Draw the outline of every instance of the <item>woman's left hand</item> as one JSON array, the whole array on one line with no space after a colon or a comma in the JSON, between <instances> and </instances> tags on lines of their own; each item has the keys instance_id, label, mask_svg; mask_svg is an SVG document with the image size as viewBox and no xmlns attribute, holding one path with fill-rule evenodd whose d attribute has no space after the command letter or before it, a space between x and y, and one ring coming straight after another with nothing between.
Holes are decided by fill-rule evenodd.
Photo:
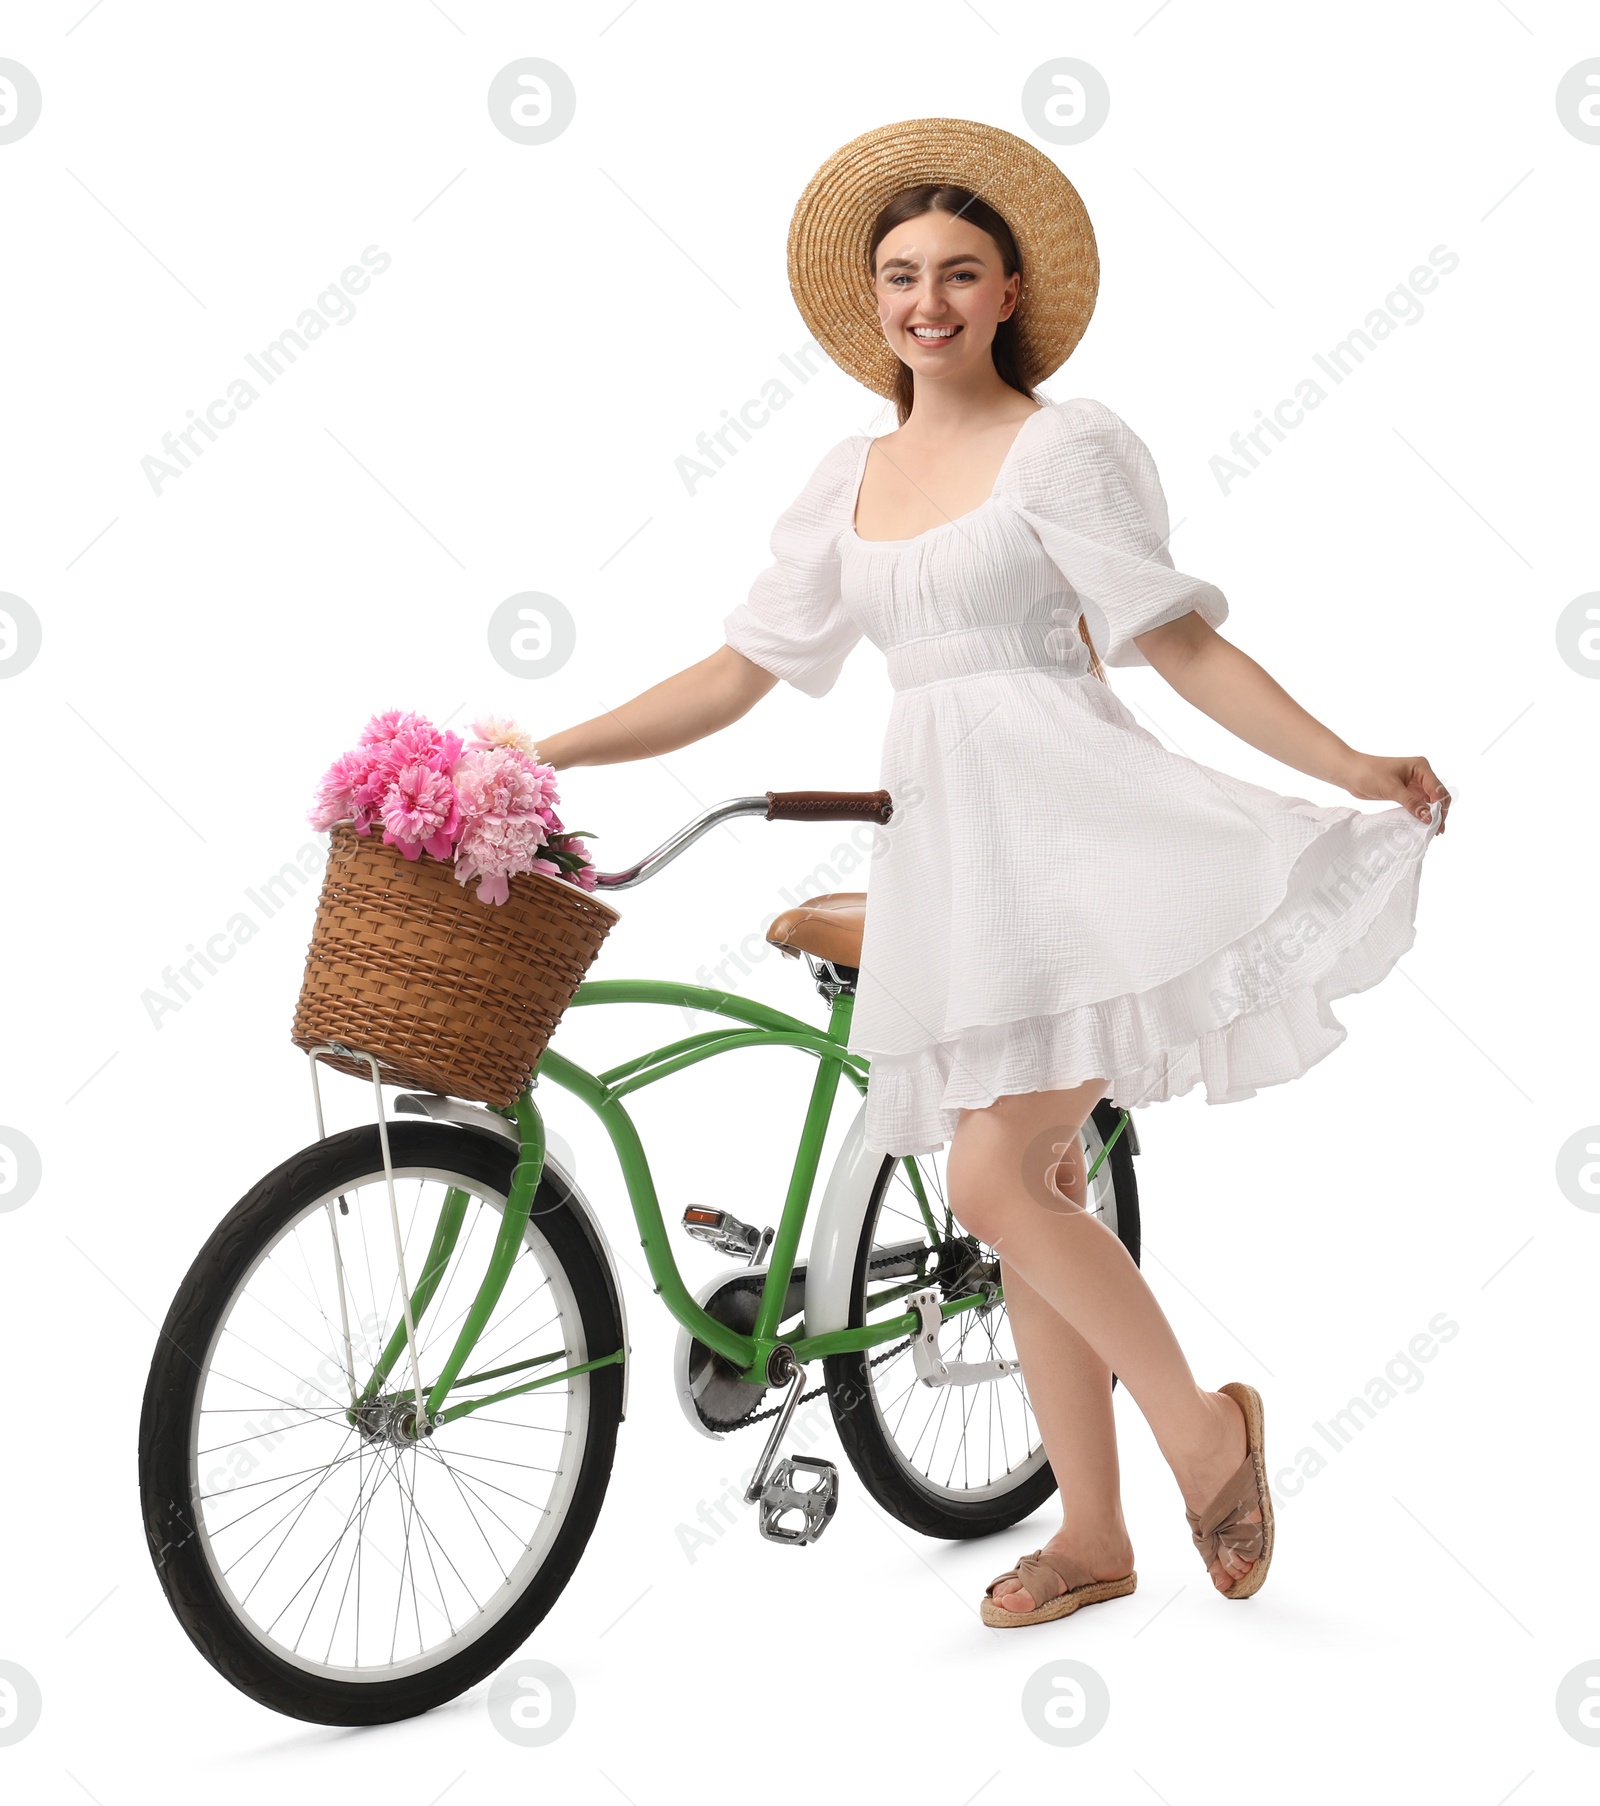
<instances>
[{"instance_id":1,"label":"woman's left hand","mask_svg":"<svg viewBox=\"0 0 1600 1806\"><path fill-rule=\"evenodd\" d=\"M1443 804L1438 832L1443 835L1451 799L1449 793L1423 756L1389 758L1358 754L1343 785L1357 799L1398 803L1423 820L1428 819L1431 805L1437 801Z\"/></svg>"}]
</instances>

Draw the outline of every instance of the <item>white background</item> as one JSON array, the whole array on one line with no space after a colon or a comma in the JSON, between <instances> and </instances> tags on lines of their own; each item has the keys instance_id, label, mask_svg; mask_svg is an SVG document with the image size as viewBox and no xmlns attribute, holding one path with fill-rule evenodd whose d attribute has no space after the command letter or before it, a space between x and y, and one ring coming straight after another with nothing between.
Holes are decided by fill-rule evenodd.
<instances>
[{"instance_id":1,"label":"white background","mask_svg":"<svg viewBox=\"0 0 1600 1806\"><path fill-rule=\"evenodd\" d=\"M1557 655L1556 617L1594 587L1594 216L1600 152L1561 127L1556 83L1600 47L1594 12L1574 4L1127 5L734 3L202 5L12 3L0 42L42 85L39 125L0 151L4 395L0 583L41 617L43 653L0 691L6 859L1 1117L42 1151L40 1192L0 1221L0 1345L6 1369L0 1651L40 1682L43 1720L0 1758L0 1788L23 1800L386 1798L404 1806L532 1793L649 1805L753 1790L1017 1802L1065 1786L1099 1802L1343 1801L1356 1786L1474 1806L1593 1797L1600 1760L1557 1723L1557 1682L1600 1652L1593 1560L1595 1217L1554 1182L1557 1149L1596 1118L1593 847L1597 686ZM597 1126L550 1086L540 1096L623 1260L635 1363L611 1492L581 1570L525 1651L561 1666L578 1692L572 1730L542 1751L504 1741L477 1690L415 1722L357 1733L280 1719L233 1690L191 1648L163 1601L140 1533L135 1435L156 1325L209 1228L258 1175L312 1137L304 1060L288 1043L313 886L157 1029L140 997L303 845L312 782L375 708L511 712L538 734L590 717L707 654L767 555L770 525L829 446L893 416L830 364L693 496L674 466L808 339L785 283L784 232L803 182L840 142L895 118L952 113L1029 133L1019 99L1030 72L1061 55L1094 64L1112 91L1105 127L1055 154L1088 203L1104 267L1093 323L1045 394L1103 399L1151 445L1172 506L1174 559L1229 595L1229 636L1359 750L1428 756L1457 799L1423 876L1416 946L1377 989L1336 1005L1349 1041L1300 1081L1223 1110L1196 1094L1138 1113L1148 1273L1204 1385L1243 1377L1263 1390L1275 1471L1441 1310L1460 1334L1280 1515L1271 1584L1241 1611L1210 1596L1172 1483L1126 1393L1117 1392L1139 1593L1013 1639L978 1622L983 1584L1058 1527L1052 1510L986 1544L934 1544L884 1517L848 1468L835 1526L804 1551L764 1543L750 1514L691 1563L677 1531L759 1448L695 1437L670 1396L671 1321L649 1290L617 1171ZM710 803L774 787L872 787L890 688L866 641L821 702L781 686L730 731L664 758L562 774L566 818L595 828L601 867L625 865ZM712 836L623 906L596 976L702 976L794 894L861 887L839 829L746 821ZM773 1222L811 1068L774 1051L705 1066L637 1100L669 1224L692 1199ZM393 258L357 306L158 496L140 468L372 244ZM1224 494L1208 466L1442 244L1460 266L1249 478ZM1319 803L1350 800L1238 742L1142 670L1113 681L1148 726L1194 758ZM577 651L554 677L519 682L488 656L490 611L528 588L559 596L578 620ZM1107 1728L1077 1750L1039 1742L1018 1708L1025 1679L1058 1655L1091 1663L1112 1692ZM575 123L550 144L516 145L488 117L491 77L530 54L556 61L577 85ZM558 1044L591 1067L686 1032L676 1011L575 1014ZM820 1023L803 965L768 956L729 980ZM338 1121L366 1115L359 1084L331 1079ZM718 1259L680 1238L692 1286Z\"/></svg>"}]
</instances>

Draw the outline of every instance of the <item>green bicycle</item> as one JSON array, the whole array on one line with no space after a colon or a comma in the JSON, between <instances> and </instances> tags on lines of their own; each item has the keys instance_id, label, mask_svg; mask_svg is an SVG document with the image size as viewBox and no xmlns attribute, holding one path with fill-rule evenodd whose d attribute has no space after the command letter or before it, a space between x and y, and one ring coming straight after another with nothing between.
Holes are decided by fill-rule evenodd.
<instances>
[{"instance_id":1,"label":"green bicycle","mask_svg":"<svg viewBox=\"0 0 1600 1806\"><path fill-rule=\"evenodd\" d=\"M346 1726L401 1720L461 1694L511 1657L550 1610L581 1558L600 1511L628 1398L629 1346L622 1288L597 1212L548 1150L534 1089L547 1080L588 1104L611 1137L654 1289L679 1324L675 1391L692 1427L713 1439L773 1419L747 1491L764 1537L803 1546L822 1534L838 1505L834 1463L777 1453L814 1361L849 1463L874 1500L913 1530L943 1539L989 1536L1032 1514L1056 1487L1011 1340L997 1257L959 1226L945 1200L942 1156L884 1156L863 1145L868 1061L846 1049L859 970L865 895L817 896L775 918L766 938L806 962L829 1014L822 1028L725 991L670 980L598 979L582 982L568 1007L648 1002L711 1013L727 1022L590 1074L548 1045L515 1105L499 1110L437 1095L398 1095L389 1122L375 1059L336 1042L309 1053L320 1138L256 1182L218 1225L179 1286L155 1348L140 1424L140 1485L147 1542L165 1594L192 1642L229 1681L274 1711ZM736 1261L692 1296L678 1269L644 1147L624 1105L630 1094L715 1055L753 1047L791 1048L816 1060L809 1103L775 1230L691 1203L683 1229ZM608 890L642 883L714 826L731 818L888 821L893 803L883 791L745 796L711 808L632 868L597 879ZM1134 1130L1128 1115L1103 1100L1082 1133L1092 1210L1139 1256ZM317 1075L322 1053L367 1063L378 1108L374 1125L324 1135ZM856 1103L812 1216L812 1193L842 1080Z\"/></svg>"}]
</instances>

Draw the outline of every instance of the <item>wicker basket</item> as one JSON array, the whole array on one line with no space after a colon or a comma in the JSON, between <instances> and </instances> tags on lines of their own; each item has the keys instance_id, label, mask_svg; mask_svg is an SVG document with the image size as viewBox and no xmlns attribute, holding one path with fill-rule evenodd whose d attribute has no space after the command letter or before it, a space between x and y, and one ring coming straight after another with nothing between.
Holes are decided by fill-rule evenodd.
<instances>
[{"instance_id":1,"label":"wicker basket","mask_svg":"<svg viewBox=\"0 0 1600 1806\"><path fill-rule=\"evenodd\" d=\"M508 1105L519 1095L619 912L569 881L535 873L512 878L508 902L489 906L455 878L452 865L423 854L412 862L374 833L360 837L349 823L331 829L331 845L292 1031L292 1042L303 1050L331 1040L374 1056L383 1080L484 1103ZM326 1063L356 1076L371 1077L366 1064L325 1054Z\"/></svg>"}]
</instances>

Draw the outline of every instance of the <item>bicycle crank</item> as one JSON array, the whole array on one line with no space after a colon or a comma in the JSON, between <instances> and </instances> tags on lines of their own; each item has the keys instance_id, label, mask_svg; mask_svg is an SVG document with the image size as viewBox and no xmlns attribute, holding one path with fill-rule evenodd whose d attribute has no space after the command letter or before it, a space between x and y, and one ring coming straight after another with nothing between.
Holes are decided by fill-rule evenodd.
<instances>
[{"instance_id":1,"label":"bicycle crank","mask_svg":"<svg viewBox=\"0 0 1600 1806\"><path fill-rule=\"evenodd\" d=\"M827 1459L798 1456L774 1457L800 1397L806 1374L786 1345L774 1349L768 1363L768 1380L773 1384L788 1382L788 1391L745 1494L746 1502L759 1502L758 1524L762 1537L800 1547L816 1541L834 1517L838 1501L838 1468ZM786 1527L782 1520L787 1513L799 1511L802 1521L797 1528ZM798 1474L815 1474L815 1484L803 1487L795 1484Z\"/></svg>"},{"instance_id":2,"label":"bicycle crank","mask_svg":"<svg viewBox=\"0 0 1600 1806\"><path fill-rule=\"evenodd\" d=\"M938 1337L943 1320L940 1308L940 1293L936 1287L909 1294L905 1302L919 1314L919 1327L913 1339L913 1358L918 1378L928 1387L973 1385L1000 1378L1021 1370L1021 1360L1002 1357L982 1362L947 1362L939 1352Z\"/></svg>"}]
</instances>

